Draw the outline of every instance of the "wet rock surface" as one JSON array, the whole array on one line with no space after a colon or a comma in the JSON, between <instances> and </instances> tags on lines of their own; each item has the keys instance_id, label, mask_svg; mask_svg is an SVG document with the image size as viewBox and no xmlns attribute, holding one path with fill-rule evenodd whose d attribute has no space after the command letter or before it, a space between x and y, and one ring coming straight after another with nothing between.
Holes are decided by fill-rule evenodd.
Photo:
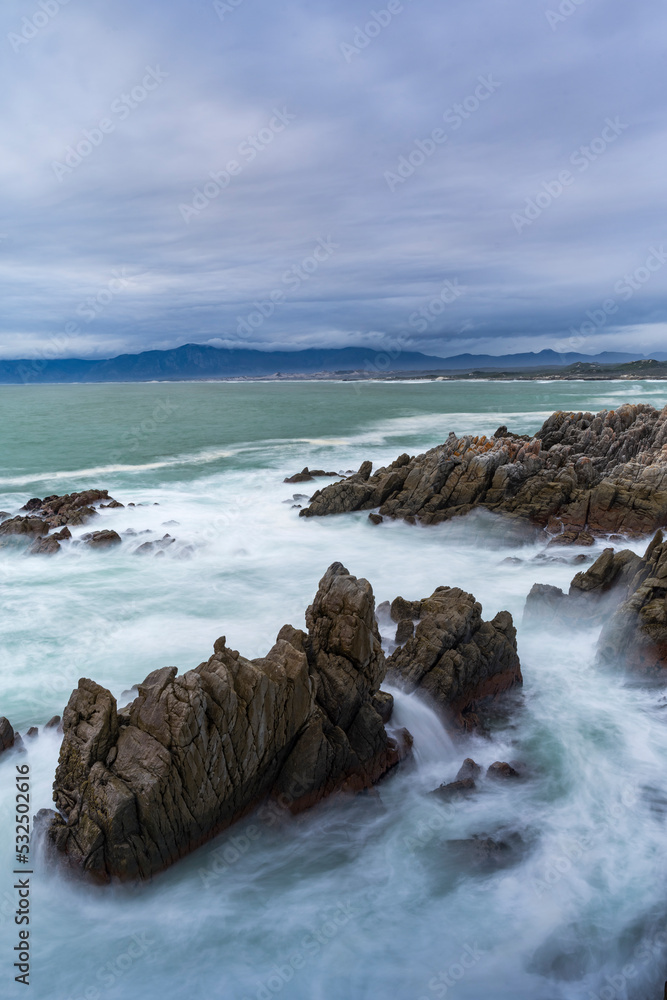
<instances>
[{"instance_id":1,"label":"wet rock surface","mask_svg":"<svg viewBox=\"0 0 667 1000\"><path fill-rule=\"evenodd\" d=\"M122 507L123 505L109 497L108 491L94 489L62 496L52 495L43 499L31 498L16 516L10 516L0 523L0 543L11 536L24 536L35 539L28 550L31 555L54 555L60 551L61 543L72 538L70 527L83 525L98 515L96 504L99 508ZM83 536L83 540L92 547L107 548L121 542L121 538L116 531L101 530Z\"/></svg>"},{"instance_id":2,"label":"wet rock surface","mask_svg":"<svg viewBox=\"0 0 667 1000\"><path fill-rule=\"evenodd\" d=\"M0 717L0 754L14 746L15 740L15 734L12 726L6 717Z\"/></svg>"},{"instance_id":3,"label":"wet rock surface","mask_svg":"<svg viewBox=\"0 0 667 1000\"><path fill-rule=\"evenodd\" d=\"M391 618L400 622L417 620L413 636L393 652L387 662L387 680L400 686L409 692L418 690L429 697L447 720L465 728L473 728L476 723L475 708L478 702L498 695L523 683L516 643L516 633L510 612L500 611L491 622L482 621L482 608L472 595L458 588L440 587L428 598L414 603L398 597L391 605Z\"/></svg>"},{"instance_id":4,"label":"wet rock surface","mask_svg":"<svg viewBox=\"0 0 667 1000\"><path fill-rule=\"evenodd\" d=\"M286 624L266 657L250 661L227 647L224 637L216 641L212 658L180 677L173 666L154 671L138 687L138 696L120 711L111 693L91 680L82 678L63 715L64 734L53 792L59 812L41 816L53 849L76 868L100 880L146 877L164 868L234 822L266 796L286 796L294 813L337 791L359 791L374 784L406 754L411 740L404 735L402 745L387 735L378 707L387 713L388 699L379 693L386 666L375 619L373 594L369 582L355 578L339 562L330 566L306 615L307 633Z\"/></svg>"},{"instance_id":5,"label":"wet rock surface","mask_svg":"<svg viewBox=\"0 0 667 1000\"><path fill-rule=\"evenodd\" d=\"M622 601L602 630L598 648L601 661L620 664L645 675L654 677L663 682L667 679L667 544L664 540L662 531L658 531L636 566L634 576L619 589Z\"/></svg>"},{"instance_id":6,"label":"wet rock surface","mask_svg":"<svg viewBox=\"0 0 667 1000\"><path fill-rule=\"evenodd\" d=\"M392 463L371 475L371 462L364 462L356 474L316 492L299 516L309 517L377 508L383 517L400 518L412 523L437 524L479 507L543 529L559 544L591 544L595 537L617 532L632 536L647 534L667 523L667 408L659 411L647 404L625 404L616 410L593 413L554 412L533 438L512 434L502 426L492 438L450 434L446 442L415 458L404 453Z\"/></svg>"}]
</instances>

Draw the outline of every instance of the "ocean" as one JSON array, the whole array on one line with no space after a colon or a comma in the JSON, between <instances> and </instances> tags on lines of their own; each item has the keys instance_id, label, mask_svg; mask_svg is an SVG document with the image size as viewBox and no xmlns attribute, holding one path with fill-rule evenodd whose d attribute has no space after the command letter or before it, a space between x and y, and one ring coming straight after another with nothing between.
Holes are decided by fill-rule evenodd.
<instances>
[{"instance_id":1,"label":"ocean","mask_svg":"<svg viewBox=\"0 0 667 1000\"><path fill-rule=\"evenodd\" d=\"M404 451L415 454L442 442L450 432L492 434L499 425L532 434L553 410L610 410L627 401L667 405L667 384L656 382L427 382L171 383L0 387L0 509L13 512L31 497L99 487L127 506L102 512L94 525L123 533L123 545L105 552L71 544L54 558L29 558L14 546L0 550L2 656L0 710L21 733L38 724L40 737L25 740L32 777L31 812L49 806L60 738L40 727L63 708L82 675L108 687L123 705L148 672L168 664L185 671L208 658L218 635L249 658L265 654L286 621L300 628L321 576L334 560L371 582L377 601L428 596L438 585L460 586L481 601L485 620L506 608L515 616L524 681L485 733L452 739L428 706L398 691L392 726L407 726L415 738L414 757L371 792L350 800L332 800L287 823L263 825L250 816L146 885L99 888L73 882L38 856L31 880L32 997L36 1000L165 1000L196 997L236 1000L421 1000L447 996L456 1000L659 1000L667 971L667 694L595 663L598 627L556 635L522 623L524 600L535 581L568 588L577 554L594 557L604 548L547 550L543 539L510 537L499 519L476 514L430 529L395 522L372 526L365 513L300 520L298 507L315 486L282 482L304 466L340 472L356 469L364 458L382 466ZM7 971L1 995L24 996L10 974L15 943L14 839L15 753L0 756L0 949ZM511 787L501 784L451 808L427 793L455 776L465 756L482 764L516 759L525 765L529 779ZM477 836L513 845L500 867L470 864L454 842ZM140 544L168 533L174 539L161 558L135 555Z\"/></svg>"}]
</instances>

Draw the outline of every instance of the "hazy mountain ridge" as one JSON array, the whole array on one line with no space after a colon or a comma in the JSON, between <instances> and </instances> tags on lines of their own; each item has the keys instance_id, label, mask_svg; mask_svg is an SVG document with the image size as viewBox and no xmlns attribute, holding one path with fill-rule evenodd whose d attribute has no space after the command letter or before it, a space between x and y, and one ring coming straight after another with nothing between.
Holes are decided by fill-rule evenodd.
<instances>
[{"instance_id":1,"label":"hazy mountain ridge","mask_svg":"<svg viewBox=\"0 0 667 1000\"><path fill-rule=\"evenodd\" d=\"M416 352L385 351L361 347L310 349L292 352L266 352L258 350L217 348L206 345L187 344L175 349L150 351L99 360L73 359L40 359L0 360L0 384L180 380L271 376L279 373L283 375L304 375L320 373L368 372L377 376L386 372L490 370L561 367L580 362L595 362L599 364L619 364L645 359L646 355L612 352L589 355L572 352L561 354L551 350L497 356L465 354L448 357L438 357ZM667 352L658 352L649 356L658 360L667 360Z\"/></svg>"}]
</instances>

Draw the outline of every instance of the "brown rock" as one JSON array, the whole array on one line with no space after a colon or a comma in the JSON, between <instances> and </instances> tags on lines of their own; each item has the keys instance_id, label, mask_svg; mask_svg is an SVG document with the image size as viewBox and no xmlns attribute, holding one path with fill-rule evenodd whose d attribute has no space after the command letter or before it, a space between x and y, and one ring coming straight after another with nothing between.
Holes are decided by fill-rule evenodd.
<instances>
[{"instance_id":1,"label":"brown rock","mask_svg":"<svg viewBox=\"0 0 667 1000\"><path fill-rule=\"evenodd\" d=\"M513 778L517 778L520 776L518 771L513 768L509 763L505 762L496 761L487 768L487 777L503 780Z\"/></svg>"},{"instance_id":2,"label":"brown rock","mask_svg":"<svg viewBox=\"0 0 667 1000\"><path fill-rule=\"evenodd\" d=\"M17 516L4 521L0 525L0 536L21 535L42 535L49 531L49 525L44 521L39 518L33 517L23 517Z\"/></svg>"},{"instance_id":3,"label":"brown rock","mask_svg":"<svg viewBox=\"0 0 667 1000\"><path fill-rule=\"evenodd\" d=\"M15 734L13 728L6 717L0 717L0 754L15 745Z\"/></svg>"},{"instance_id":4,"label":"brown rock","mask_svg":"<svg viewBox=\"0 0 667 1000\"><path fill-rule=\"evenodd\" d=\"M48 835L54 847L76 867L99 879L149 877L228 826L269 794L296 813L335 791L358 791L374 784L410 750L407 734L399 742L388 738L376 706L385 669L370 585L351 576L339 563L327 570L306 619L309 634L285 625L266 657L249 661L217 640L212 658L180 677L173 666L152 672L140 686L137 698L119 714L112 694L92 681L83 678L64 712L64 736L53 794L60 814L51 814Z\"/></svg>"},{"instance_id":5,"label":"brown rock","mask_svg":"<svg viewBox=\"0 0 667 1000\"><path fill-rule=\"evenodd\" d=\"M89 547L102 549L111 547L120 544L122 540L120 536L116 531L106 529L100 531L94 532L88 535L84 535L83 539Z\"/></svg>"},{"instance_id":6,"label":"brown rock","mask_svg":"<svg viewBox=\"0 0 667 1000\"><path fill-rule=\"evenodd\" d=\"M533 525L546 530L556 544L591 544L594 538L614 533L637 536L651 532L667 522L667 413L646 404L629 404L596 414L555 412L533 438L512 434L501 427L493 438L450 435L445 443L413 459L406 455L372 475L366 462L356 475L318 491L299 515L307 517L377 508L384 517L401 518L411 523L436 524L479 507L507 515L517 524Z\"/></svg>"},{"instance_id":7,"label":"brown rock","mask_svg":"<svg viewBox=\"0 0 667 1000\"><path fill-rule=\"evenodd\" d=\"M403 619L398 624L395 637L395 641L398 645L402 645L409 639L413 637L415 629L414 622L410 619Z\"/></svg>"},{"instance_id":8,"label":"brown rock","mask_svg":"<svg viewBox=\"0 0 667 1000\"><path fill-rule=\"evenodd\" d=\"M40 734L39 733L38 727L33 726L28 729L27 734L26 732L27 737L32 738L36 737Z\"/></svg>"},{"instance_id":9,"label":"brown rock","mask_svg":"<svg viewBox=\"0 0 667 1000\"><path fill-rule=\"evenodd\" d=\"M369 520L372 524L377 525L382 524L384 519L383 516L377 513L371 513L367 516Z\"/></svg>"},{"instance_id":10,"label":"brown rock","mask_svg":"<svg viewBox=\"0 0 667 1000\"><path fill-rule=\"evenodd\" d=\"M61 724L61 718L58 714L49 720L45 725L44 729L49 729L56 728Z\"/></svg>"},{"instance_id":11,"label":"brown rock","mask_svg":"<svg viewBox=\"0 0 667 1000\"><path fill-rule=\"evenodd\" d=\"M471 758L466 758L458 772L456 778L457 781L477 778L481 772L480 766Z\"/></svg>"},{"instance_id":12,"label":"brown rock","mask_svg":"<svg viewBox=\"0 0 667 1000\"><path fill-rule=\"evenodd\" d=\"M434 793L439 797L448 800L453 798L459 795L468 793L476 789L476 782L471 778L465 778L463 779L458 779L450 783L441 785Z\"/></svg>"},{"instance_id":13,"label":"brown rock","mask_svg":"<svg viewBox=\"0 0 667 1000\"><path fill-rule=\"evenodd\" d=\"M457 588L438 587L431 597L419 602L420 619L413 636L388 659L388 680L401 685L408 691L418 690L432 699L448 719L466 728L476 704L486 698L493 697L523 682L516 644L516 632L509 612L499 612L491 622L482 622L481 607L473 596Z\"/></svg>"}]
</instances>

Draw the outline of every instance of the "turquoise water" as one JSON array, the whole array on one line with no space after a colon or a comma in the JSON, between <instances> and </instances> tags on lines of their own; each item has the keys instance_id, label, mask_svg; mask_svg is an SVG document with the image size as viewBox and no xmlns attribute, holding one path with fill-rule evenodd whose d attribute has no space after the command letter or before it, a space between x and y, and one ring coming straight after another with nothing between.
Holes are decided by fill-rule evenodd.
<instances>
[{"instance_id":1,"label":"turquoise water","mask_svg":"<svg viewBox=\"0 0 667 1000\"><path fill-rule=\"evenodd\" d=\"M218 635L250 657L266 652L284 621L303 626L303 615L327 566L336 559L371 581L378 600L425 596L440 584L463 586L482 602L486 618L507 607L517 620L525 686L513 712L487 737L475 736L454 745L430 711L413 698L397 695L396 725L407 724L415 736L415 760L368 797L318 808L286 827L254 829L252 817L144 887L102 890L72 884L40 863L33 878L33 997L63 1000L284 997L293 1000L415 1000L445 996L471 1000L563 1000L660 997L667 963L661 932L667 916L667 729L663 695L603 671L593 662L597 630L552 637L520 624L525 596L535 581L566 586L578 567L544 558L543 545L510 543L495 519L475 516L428 530L395 523L373 528L363 514L305 521L297 516L300 488L281 481L305 465L339 471L424 450L442 441L450 431L491 433L502 423L519 432L535 431L553 409L611 409L628 400L667 405L667 387L659 383L428 383L235 383L0 387L0 509L13 511L30 497L97 486L138 507L101 512L99 524L123 532L123 545L106 553L72 545L53 559L28 559L18 550L0 550L1 639L0 712L23 731L60 713L79 677L91 676L120 697L154 668L171 663L185 671L207 657ZM497 759L523 759L532 777L519 787L486 789L455 811L430 800L426 792L453 777L467 755L486 765ZM9 970L13 944L12 845L13 756L0 758L0 949ZM474 835L522 838L514 863L494 872L475 870L455 858L449 841ZM59 743L52 733L26 743L33 774L33 809L48 806ZM168 532L176 539L162 559L135 557L137 545ZM7 973L2 995L23 995Z\"/></svg>"}]
</instances>

